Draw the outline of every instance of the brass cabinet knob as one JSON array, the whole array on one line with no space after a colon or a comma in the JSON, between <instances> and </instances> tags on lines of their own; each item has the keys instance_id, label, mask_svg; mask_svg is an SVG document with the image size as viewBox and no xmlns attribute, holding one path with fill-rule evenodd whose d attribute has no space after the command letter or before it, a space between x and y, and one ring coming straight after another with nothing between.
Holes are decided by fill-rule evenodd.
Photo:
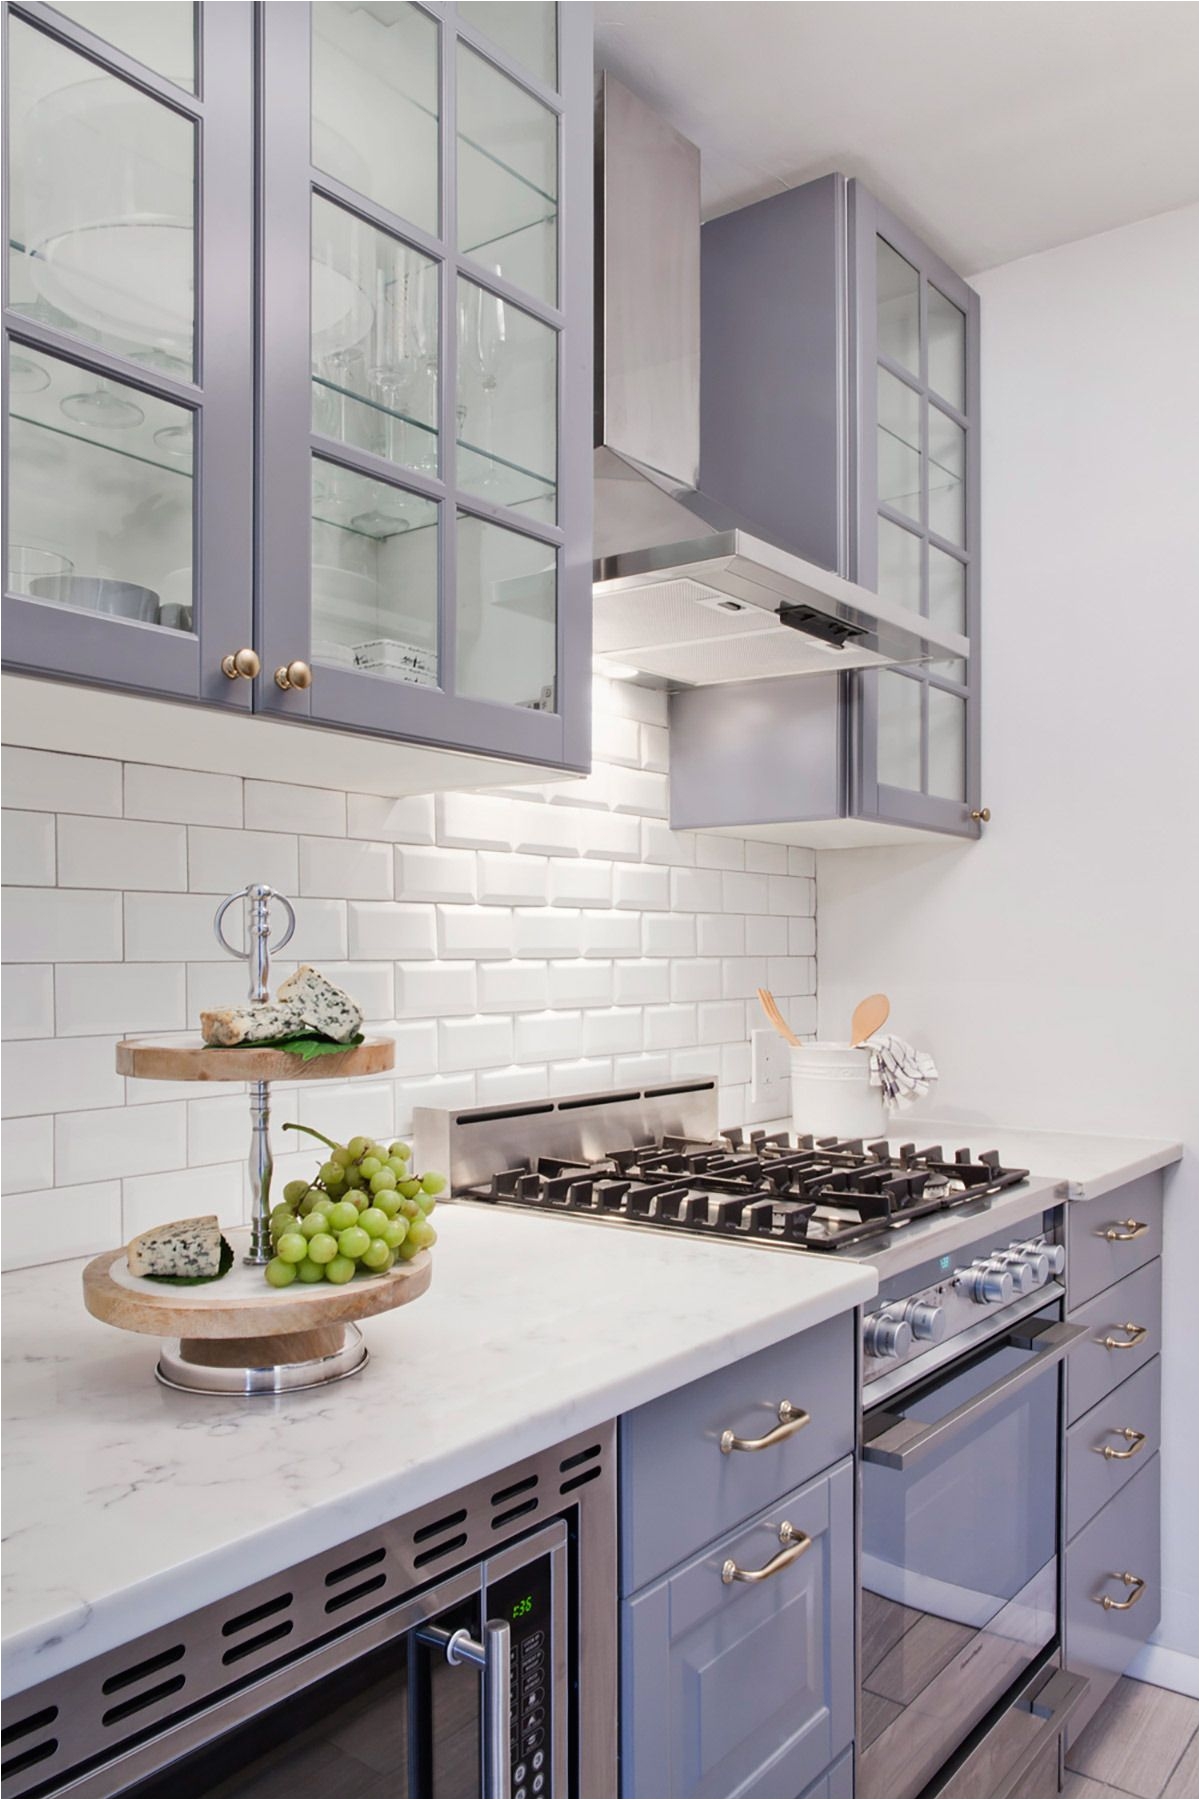
<instances>
[{"instance_id":1,"label":"brass cabinet knob","mask_svg":"<svg viewBox=\"0 0 1200 1800\"><path fill-rule=\"evenodd\" d=\"M983 823L989 823L991 819L990 808L984 807L984 808L971 811L969 815L972 821Z\"/></svg>"},{"instance_id":2,"label":"brass cabinet knob","mask_svg":"<svg viewBox=\"0 0 1200 1800\"><path fill-rule=\"evenodd\" d=\"M310 666L302 660L293 660L289 664L279 667L275 672L275 682L279 688L286 691L291 689L302 690L309 688L312 684L313 676Z\"/></svg>"},{"instance_id":3,"label":"brass cabinet knob","mask_svg":"<svg viewBox=\"0 0 1200 1800\"><path fill-rule=\"evenodd\" d=\"M252 681L259 674L262 664L258 655L252 648L244 647L234 653L228 654L222 659L221 666L223 672L229 679L244 678Z\"/></svg>"}]
</instances>

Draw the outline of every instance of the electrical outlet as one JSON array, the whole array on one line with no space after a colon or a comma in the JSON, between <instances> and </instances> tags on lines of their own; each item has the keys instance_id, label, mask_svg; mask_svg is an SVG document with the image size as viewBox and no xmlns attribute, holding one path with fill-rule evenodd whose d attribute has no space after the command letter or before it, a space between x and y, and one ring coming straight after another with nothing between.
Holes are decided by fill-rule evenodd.
<instances>
[{"instance_id":1,"label":"electrical outlet","mask_svg":"<svg viewBox=\"0 0 1200 1800\"><path fill-rule=\"evenodd\" d=\"M755 1106L767 1109L773 1117L788 1113L790 1102L790 1069L789 1046L775 1030L767 1028L752 1030L751 1035L751 1051L752 1055L750 1100Z\"/></svg>"}]
</instances>

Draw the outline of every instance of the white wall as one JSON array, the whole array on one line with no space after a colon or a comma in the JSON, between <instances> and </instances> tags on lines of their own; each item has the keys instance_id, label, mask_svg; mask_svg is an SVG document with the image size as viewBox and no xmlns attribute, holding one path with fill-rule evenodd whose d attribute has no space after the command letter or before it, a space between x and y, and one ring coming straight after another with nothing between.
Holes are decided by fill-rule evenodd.
<instances>
[{"instance_id":1,"label":"white wall","mask_svg":"<svg viewBox=\"0 0 1200 1800\"><path fill-rule=\"evenodd\" d=\"M933 1051L942 1073L935 1113L971 1121L1186 1139L1187 1158L1168 1180L1164 1378L1164 1587L1161 1644L1196 1655L1197 1392L1196 1388L1197 1145L1196 966L1196 210L1188 208L995 269L974 279L983 299L983 798L994 818L978 846L826 852L818 855L820 1034L843 1033L854 1001L875 989L891 994L895 1028ZM1160 1658L1146 1670L1166 1680L1172 1659Z\"/></svg>"}]
</instances>

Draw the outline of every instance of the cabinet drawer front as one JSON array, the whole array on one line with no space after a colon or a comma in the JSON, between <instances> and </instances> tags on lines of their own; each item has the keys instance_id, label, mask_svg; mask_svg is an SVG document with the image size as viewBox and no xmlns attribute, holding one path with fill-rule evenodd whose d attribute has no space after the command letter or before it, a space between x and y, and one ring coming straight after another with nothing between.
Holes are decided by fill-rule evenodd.
<instances>
[{"instance_id":1,"label":"cabinet drawer front","mask_svg":"<svg viewBox=\"0 0 1200 1800\"><path fill-rule=\"evenodd\" d=\"M1074 1309L1162 1253L1162 1209L1161 1176L1156 1173L1142 1178L1092 1202L1073 1202L1066 1206L1068 1305Z\"/></svg>"},{"instance_id":2,"label":"cabinet drawer front","mask_svg":"<svg viewBox=\"0 0 1200 1800\"><path fill-rule=\"evenodd\" d=\"M853 1466L850 1459L741 1526L622 1606L622 1794L636 1796L770 1796L799 1795L851 1741L853 1729ZM760 1580L722 1579L730 1564L745 1572L759 1571L782 1555L781 1527L786 1523L812 1541L802 1553Z\"/></svg>"},{"instance_id":3,"label":"cabinet drawer front","mask_svg":"<svg viewBox=\"0 0 1200 1800\"><path fill-rule=\"evenodd\" d=\"M1068 1539L1073 1538L1096 1513L1156 1456L1160 1446L1160 1411L1161 1361L1155 1355L1144 1367L1114 1389L1072 1425L1067 1434L1066 1459L1066 1510Z\"/></svg>"},{"instance_id":4,"label":"cabinet drawer front","mask_svg":"<svg viewBox=\"0 0 1200 1800\"><path fill-rule=\"evenodd\" d=\"M853 1447L856 1414L854 1314L848 1313L639 1408L621 1421L622 1593L631 1594L691 1553L849 1453ZM809 1414L808 1424L760 1450L721 1450L722 1435L728 1431L745 1441L757 1441L779 1427L783 1401Z\"/></svg>"},{"instance_id":5,"label":"cabinet drawer front","mask_svg":"<svg viewBox=\"0 0 1200 1800\"><path fill-rule=\"evenodd\" d=\"M819 1779L804 1791L801 1800L850 1800L853 1793L853 1749L844 1752L823 1774Z\"/></svg>"},{"instance_id":6,"label":"cabinet drawer front","mask_svg":"<svg viewBox=\"0 0 1200 1800\"><path fill-rule=\"evenodd\" d=\"M1068 1547L1065 1556L1064 1609L1065 1666L1072 1672L1088 1677L1088 1694L1067 1725L1066 1743L1074 1741L1157 1624L1160 1616L1160 1466L1156 1456L1098 1513ZM1128 1602L1138 1592L1141 1596L1119 1610L1102 1606L1103 1595L1115 1602ZM1145 1589L1138 1591L1120 1579L1125 1573L1145 1581Z\"/></svg>"},{"instance_id":7,"label":"cabinet drawer front","mask_svg":"<svg viewBox=\"0 0 1200 1800\"><path fill-rule=\"evenodd\" d=\"M1161 1265L1157 1260L1130 1275L1069 1315L1071 1322L1087 1326L1087 1336L1074 1345L1067 1358L1066 1385L1068 1423L1072 1425L1104 1397L1157 1355L1161 1347Z\"/></svg>"}]
</instances>

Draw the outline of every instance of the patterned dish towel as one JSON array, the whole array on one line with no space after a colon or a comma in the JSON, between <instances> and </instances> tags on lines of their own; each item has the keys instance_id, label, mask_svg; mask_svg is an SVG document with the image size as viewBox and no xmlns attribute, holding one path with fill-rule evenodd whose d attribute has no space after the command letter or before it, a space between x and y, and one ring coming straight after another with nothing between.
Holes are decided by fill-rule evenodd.
<instances>
[{"instance_id":1,"label":"patterned dish towel","mask_svg":"<svg viewBox=\"0 0 1200 1800\"><path fill-rule=\"evenodd\" d=\"M931 1086L938 1078L938 1071L931 1056L918 1050L898 1036L890 1034L870 1040L870 1084L881 1089L886 1108L890 1111L902 1110L929 1093Z\"/></svg>"}]
</instances>

